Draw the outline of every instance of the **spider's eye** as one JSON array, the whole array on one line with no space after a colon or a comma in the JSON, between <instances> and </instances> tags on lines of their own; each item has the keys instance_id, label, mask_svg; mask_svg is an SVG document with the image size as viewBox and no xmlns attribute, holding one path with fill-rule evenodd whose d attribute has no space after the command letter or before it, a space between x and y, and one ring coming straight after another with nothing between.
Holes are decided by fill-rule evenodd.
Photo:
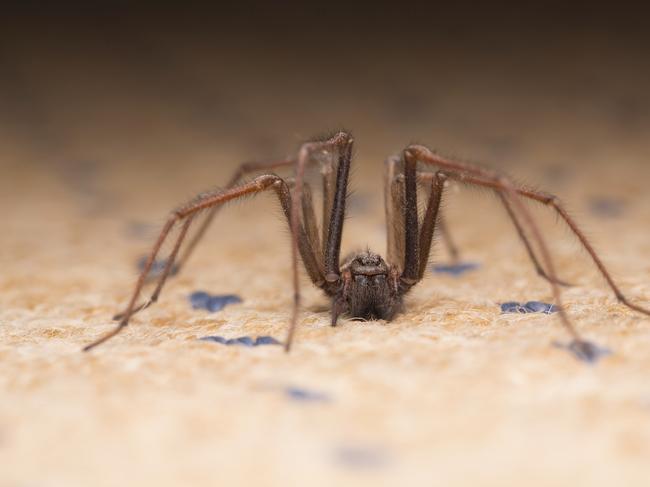
<instances>
[{"instance_id":1,"label":"spider's eye","mask_svg":"<svg viewBox=\"0 0 650 487\"><path fill-rule=\"evenodd\" d=\"M355 275L354 278L355 282L360 285L363 286L367 285L368 283L368 277L364 275Z\"/></svg>"},{"instance_id":2,"label":"spider's eye","mask_svg":"<svg viewBox=\"0 0 650 487\"><path fill-rule=\"evenodd\" d=\"M386 279L386 276L382 274L377 274L379 275L374 276L373 280L373 284L374 284L377 286L381 286L385 283Z\"/></svg>"}]
</instances>

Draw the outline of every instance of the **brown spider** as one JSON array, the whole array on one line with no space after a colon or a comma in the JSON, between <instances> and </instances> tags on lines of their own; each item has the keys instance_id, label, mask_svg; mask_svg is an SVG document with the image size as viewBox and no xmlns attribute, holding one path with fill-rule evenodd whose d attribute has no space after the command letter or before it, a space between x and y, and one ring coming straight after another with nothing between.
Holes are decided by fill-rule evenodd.
<instances>
[{"instance_id":1,"label":"brown spider","mask_svg":"<svg viewBox=\"0 0 650 487\"><path fill-rule=\"evenodd\" d=\"M557 278L555 268L541 231L521 198L537 201L552 208L574 233L589 254L620 302L635 310L650 316L650 311L630 302L619 289L589 242L555 196L516 185L506 176L478 166L441 157L422 145L409 145L399 157L387 159L385 177L385 202L388 231L388 261L369 250L352 256L340 264L340 250L352 153L353 138L347 133L340 132L328 138L303 144L295 158L263 163L246 163L239 167L226 189L201 194L189 203L174 210L162 230L140 275L126 310L113 318L120 321L115 329L84 348L88 351L119 333L134 314L156 302L163 286L172 269L182 243L195 217L203 210L210 210L205 220L183 254L176 269L181 268L224 202L271 189L277 194L291 230L294 298L291 322L284 348L289 351L297 322L300 301L298 263L299 254L311 281L331 299L331 325L335 325L343 312L354 318L391 320L402 308L403 296L424 277L436 224L441 224L439 210L446 179L492 189L499 197L515 227L539 275L550 282L561 321L574 340L574 345L588 356L592 354L592 345L580 337L562 306L560 286L565 284ZM136 302L163 242L176 225L180 225L180 232L151 298L136 307ZM319 234L310 186L303 180L307 165L319 165L322 174L324 199L322 234ZM272 173L262 174L247 182L240 182L245 174L295 166L295 179L284 179ZM427 201L422 219L418 215L418 184L425 186ZM540 263L524 229L525 224L536 243L542 258Z\"/></svg>"}]
</instances>

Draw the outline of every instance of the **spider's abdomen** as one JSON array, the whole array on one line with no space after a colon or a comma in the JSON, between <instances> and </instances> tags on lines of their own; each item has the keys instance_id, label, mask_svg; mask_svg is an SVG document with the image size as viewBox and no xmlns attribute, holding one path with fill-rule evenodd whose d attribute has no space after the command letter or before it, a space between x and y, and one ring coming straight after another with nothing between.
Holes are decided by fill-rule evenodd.
<instances>
[{"instance_id":1,"label":"spider's abdomen","mask_svg":"<svg viewBox=\"0 0 650 487\"><path fill-rule=\"evenodd\" d=\"M383 319L390 320L399 312L402 302L401 296L397 291L394 275L383 259L378 255L370 252L366 252L356 256L343 267L349 274L349 282L344 297L347 313L350 317L366 319Z\"/></svg>"}]
</instances>

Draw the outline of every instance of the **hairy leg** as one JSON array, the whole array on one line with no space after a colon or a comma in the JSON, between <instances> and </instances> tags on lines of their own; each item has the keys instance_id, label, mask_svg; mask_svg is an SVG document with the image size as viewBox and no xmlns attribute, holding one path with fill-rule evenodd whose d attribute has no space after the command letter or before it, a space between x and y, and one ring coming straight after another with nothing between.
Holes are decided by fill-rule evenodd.
<instances>
[{"instance_id":1,"label":"hairy leg","mask_svg":"<svg viewBox=\"0 0 650 487\"><path fill-rule=\"evenodd\" d=\"M510 203L503 193L499 192L498 195L505 209L514 225L519 237L524 245L529 257L533 264L538 275L548 281L551 281L551 277L546 272L541 265L525 232L521 224ZM556 281L559 285L566 286L570 286L572 285L563 280L557 279Z\"/></svg>"},{"instance_id":2,"label":"hairy leg","mask_svg":"<svg viewBox=\"0 0 650 487\"><path fill-rule=\"evenodd\" d=\"M569 320L561 302L561 295L553 261L542 233L521 198L531 199L552 207L570 228L590 255L599 270L613 290L619 301L634 310L650 315L650 311L638 305L630 303L614 282L610 274L596 253L584 234L562 206L554 195L515 186L506 178L492 171L473 165L443 158L435 154L425 147L417 145L412 145L405 150L405 156L423 163L440 169L449 177L465 183L490 188L505 197L523 217L539 247L559 311L560 317L566 328L579 343L586 346Z\"/></svg>"},{"instance_id":3,"label":"hairy leg","mask_svg":"<svg viewBox=\"0 0 650 487\"><path fill-rule=\"evenodd\" d=\"M292 158L274 161L254 162L242 163L234 173L226 187L228 189L234 187L246 176L258 172L267 172L274 169L278 169L288 167L294 165L296 161ZM192 238L190 240L184 251L178 261L174 274L178 274L185 265L200 241L213 221L221 206L215 206L209 210L207 215Z\"/></svg>"},{"instance_id":4,"label":"hairy leg","mask_svg":"<svg viewBox=\"0 0 650 487\"><path fill-rule=\"evenodd\" d=\"M419 226L417 211L417 160L410 153L404 152L404 220L405 224L404 241L405 252L404 257L404 265L400 280L402 288L404 292L421 280L424 275L428 261L433 235L436 227L446 176L440 170L433 175L429 192L429 198L421 226Z\"/></svg>"},{"instance_id":5,"label":"hairy leg","mask_svg":"<svg viewBox=\"0 0 650 487\"><path fill-rule=\"evenodd\" d=\"M384 193L387 233L387 260L393 265L401 269L404 264L405 254L404 250L405 240L405 179L402 162L399 157L393 156L386 160L384 176ZM437 215L436 229L449 253L450 259L454 262L459 261L459 251L452 238L439 207ZM417 177L418 184L426 190L430 199L432 197L431 189L436 186L433 181L434 173L424 173L418 172ZM425 225L426 217L419 227Z\"/></svg>"},{"instance_id":6,"label":"hairy leg","mask_svg":"<svg viewBox=\"0 0 650 487\"><path fill-rule=\"evenodd\" d=\"M458 247L455 243L446 220L446 219L442 213L442 207L438 214L438 220L436 226L436 230L444 245L452 263L457 263L460 259L460 252ZM428 172L424 172L418 171L418 182L426 191L430 190L432 180L434 176L434 173Z\"/></svg>"},{"instance_id":7,"label":"hairy leg","mask_svg":"<svg viewBox=\"0 0 650 487\"><path fill-rule=\"evenodd\" d=\"M521 224L518 217L513 210L511 205L502 192L496 192L516 230L538 275L548 281L552 280L551 279L541 265L537 256L524 229ZM439 216L438 226L442 236L447 235L446 243L450 254L454 260L458 260L458 252L455 245L451 242L449 233L445 222L441 214ZM437 173L425 172L418 172L418 178L430 184L436 177ZM570 288L571 284L563 280L557 279L556 283ZM460 178L451 176L458 181Z\"/></svg>"},{"instance_id":8,"label":"hairy leg","mask_svg":"<svg viewBox=\"0 0 650 487\"><path fill-rule=\"evenodd\" d=\"M151 297L146 301L131 311L131 316L136 313L147 308L152 304L156 302L175 262L176 257L189 228L194 218L190 217L185 220L185 221L177 238L172 251L166 262L162 275L158 279L158 283ZM114 316L112 320L122 320L125 316L125 311ZM150 266L149 261L148 259L145 267ZM149 259L152 257L150 253Z\"/></svg>"},{"instance_id":9,"label":"hairy leg","mask_svg":"<svg viewBox=\"0 0 650 487\"><path fill-rule=\"evenodd\" d=\"M443 172L436 172L433 177L429 194L429 199L421 227L420 232L419 246L420 250L419 255L420 260L419 263L418 280L422 279L425 273L429 257L434 232L439 221L439 213L446 177Z\"/></svg>"},{"instance_id":10,"label":"hairy leg","mask_svg":"<svg viewBox=\"0 0 650 487\"><path fill-rule=\"evenodd\" d=\"M404 167L404 249L404 262L400 279L401 286L407 290L418 282L420 257L419 236L417 180L417 158L409 152L405 150L403 159Z\"/></svg>"},{"instance_id":11,"label":"hairy leg","mask_svg":"<svg viewBox=\"0 0 650 487\"><path fill-rule=\"evenodd\" d=\"M384 192L385 213L387 236L387 259L390 264L402 270L404 262L404 243L405 239L404 234L405 230L404 225L404 178L398 176L402 175L400 158L392 157L386 161L385 169Z\"/></svg>"},{"instance_id":12,"label":"hairy leg","mask_svg":"<svg viewBox=\"0 0 650 487\"><path fill-rule=\"evenodd\" d=\"M324 248L325 291L331 295L335 293L340 283L340 271L339 267L340 251L347 193L347 187L351 162L353 138L345 132L340 132L326 140L311 142L304 144L299 151L295 176L295 186L292 196L291 225L293 236L292 241L293 253L296 257L298 242L296 237L300 219L300 212L302 208L305 169L312 159L313 155L318 152L336 151L338 158L338 163L336 169L336 184L328 226L327 239L323 242ZM293 319L285 343L286 352L290 349L294 334L297 321ZM297 291L294 296L294 316L297 315L300 303L300 295ZM294 289L298 290L298 277L297 265L294 265L293 279L294 283Z\"/></svg>"},{"instance_id":13,"label":"hairy leg","mask_svg":"<svg viewBox=\"0 0 650 487\"><path fill-rule=\"evenodd\" d=\"M120 322L115 329L84 348L86 352L116 335L127 326L132 315L139 310L145 308L157 299L172 266L181 244L194 217L201 211L212 208L225 202L248 195L255 194L270 189L274 189L281 203L288 221L291 222L291 195L287 185L280 177L273 175L262 175L250 182L230 189L204 194L194 200L188 204L174 211L163 228L138 279L132 296L126 309L119 317ZM146 303L137 307L135 304L139 297L146 278L157 255L172 229L178 224L182 224L181 230L157 287L152 296ZM294 251L301 251L303 261L309 272L311 266L317 279L324 283L323 274L318 274L318 270L315 266L316 258L307 240L305 228L300 224L295 240L299 242ZM297 256L293 255L293 265L297 266ZM298 289L294 289L294 294L299 293Z\"/></svg>"},{"instance_id":14,"label":"hairy leg","mask_svg":"<svg viewBox=\"0 0 650 487\"><path fill-rule=\"evenodd\" d=\"M337 164L328 157L321 160L315 161L311 160L307 163L317 162L320 166L322 178L323 202L323 217L322 240L317 237L317 222L311 192L308 187L304 193L308 193L303 199L303 222L307 230L307 234L313 248L318 250L318 257L319 265L323 267L325 244L328 240L329 223L331 218L334 199L336 191ZM297 165L296 157L277 160L244 163L239 166L227 184L226 189L232 188L243 180L247 176L259 172L266 172L276 169L284 169ZM216 206L211 208L196 232L189 241L171 274L178 274L185 265L198 244L204 236L221 207Z\"/></svg>"}]
</instances>

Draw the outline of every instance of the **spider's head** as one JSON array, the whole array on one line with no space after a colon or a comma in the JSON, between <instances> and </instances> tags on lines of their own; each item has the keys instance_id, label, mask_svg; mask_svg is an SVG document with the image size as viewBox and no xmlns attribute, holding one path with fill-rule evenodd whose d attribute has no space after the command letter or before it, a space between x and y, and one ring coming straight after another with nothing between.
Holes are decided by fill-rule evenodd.
<instances>
[{"instance_id":1,"label":"spider's head","mask_svg":"<svg viewBox=\"0 0 650 487\"><path fill-rule=\"evenodd\" d=\"M373 279L380 276L386 276L388 273L388 266L380 255L367 251L358 254L350 261L349 266L350 271L354 279L356 280L363 277Z\"/></svg>"}]
</instances>

